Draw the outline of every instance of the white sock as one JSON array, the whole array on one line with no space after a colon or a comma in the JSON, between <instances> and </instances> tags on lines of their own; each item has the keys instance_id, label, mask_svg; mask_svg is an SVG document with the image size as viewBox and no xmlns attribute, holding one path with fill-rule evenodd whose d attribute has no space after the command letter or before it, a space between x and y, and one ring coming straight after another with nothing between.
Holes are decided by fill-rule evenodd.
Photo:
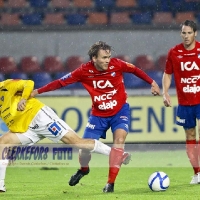
<instances>
[{"instance_id":1,"label":"white sock","mask_svg":"<svg viewBox=\"0 0 200 200\"><path fill-rule=\"evenodd\" d=\"M5 159L6 160L0 160L0 180L4 180L5 179L6 171L7 165L8 167L9 160Z\"/></svg>"},{"instance_id":2,"label":"white sock","mask_svg":"<svg viewBox=\"0 0 200 200\"><path fill-rule=\"evenodd\" d=\"M95 145L93 150L89 152L94 152L102 154L109 156L111 149L112 148L95 139Z\"/></svg>"}]
</instances>

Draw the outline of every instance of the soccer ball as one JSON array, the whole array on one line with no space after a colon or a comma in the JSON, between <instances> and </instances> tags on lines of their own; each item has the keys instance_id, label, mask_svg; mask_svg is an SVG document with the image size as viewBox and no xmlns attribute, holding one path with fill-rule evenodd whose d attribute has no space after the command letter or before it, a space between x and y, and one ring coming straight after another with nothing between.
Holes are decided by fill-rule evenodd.
<instances>
[{"instance_id":1,"label":"soccer ball","mask_svg":"<svg viewBox=\"0 0 200 200\"><path fill-rule=\"evenodd\" d=\"M148 184L149 188L153 191L163 191L167 190L168 186L169 188L170 180L167 174L163 172L159 171L156 171L158 172L153 172L155 173L151 174L148 180Z\"/></svg>"}]
</instances>

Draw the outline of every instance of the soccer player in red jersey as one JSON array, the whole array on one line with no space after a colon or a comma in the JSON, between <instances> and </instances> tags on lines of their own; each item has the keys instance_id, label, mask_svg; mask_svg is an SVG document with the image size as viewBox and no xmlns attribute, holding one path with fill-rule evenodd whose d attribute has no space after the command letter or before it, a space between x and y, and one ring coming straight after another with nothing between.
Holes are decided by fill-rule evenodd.
<instances>
[{"instance_id":1,"label":"soccer player in red jersey","mask_svg":"<svg viewBox=\"0 0 200 200\"><path fill-rule=\"evenodd\" d=\"M198 132L200 132L200 42L196 41L197 31L197 27L195 22L188 20L181 24L181 32L182 42L169 50L165 70L163 76L163 102L166 107L170 107L171 105L170 95L168 93L169 88L171 84L171 77L173 73L174 76L176 88L178 99L178 106L176 120L176 124L184 127L186 138L186 151L189 159L194 171L194 175L190 183L191 184L196 184L200 183L200 168L199 164L200 154L200 139L197 145L196 142L196 119L198 122Z\"/></svg>"},{"instance_id":2,"label":"soccer player in red jersey","mask_svg":"<svg viewBox=\"0 0 200 200\"><path fill-rule=\"evenodd\" d=\"M84 133L83 138L94 138L92 139L106 138L106 131L111 128L113 135L113 145L109 157L109 172L107 184L103 189L103 192L114 192L114 183L122 163L124 156L124 144L128 131L130 116L129 104L127 102L127 95L123 80L123 73L126 72L134 74L151 85L151 93L154 95L160 95L160 89L156 82L149 77L146 73L132 64L128 63L116 58L111 58L112 47L104 42L100 41L91 46L88 52L90 59L90 61L84 64L75 70L61 78L52 82L41 88L34 90L32 94L33 96L49 91L55 90L76 82L81 82L90 95L92 100L92 110ZM90 152L86 150L80 150L79 155L80 168L71 178L69 182L70 187L76 185L83 176L89 174L89 162L91 158Z\"/></svg>"}]
</instances>

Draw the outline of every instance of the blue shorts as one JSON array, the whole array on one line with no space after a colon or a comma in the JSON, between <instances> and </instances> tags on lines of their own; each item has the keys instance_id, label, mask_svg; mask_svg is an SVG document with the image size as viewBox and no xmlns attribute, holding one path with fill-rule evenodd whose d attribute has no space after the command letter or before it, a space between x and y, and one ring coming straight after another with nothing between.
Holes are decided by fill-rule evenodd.
<instances>
[{"instance_id":1,"label":"blue shorts","mask_svg":"<svg viewBox=\"0 0 200 200\"><path fill-rule=\"evenodd\" d=\"M129 126L130 122L130 111L129 104L125 103L123 106L117 114L113 116L109 117L100 117L92 115L91 114L89 118L84 133L83 138L90 138L99 140L97 139L101 138L106 139L106 133L109 128L111 128L112 133L114 133L116 129L123 129L128 133Z\"/></svg>"},{"instance_id":2,"label":"blue shorts","mask_svg":"<svg viewBox=\"0 0 200 200\"><path fill-rule=\"evenodd\" d=\"M176 124L184 127L184 129L194 128L196 125L196 120L199 120L200 118L200 104L196 105L190 106L185 106L179 105L177 109L176 122Z\"/></svg>"}]
</instances>

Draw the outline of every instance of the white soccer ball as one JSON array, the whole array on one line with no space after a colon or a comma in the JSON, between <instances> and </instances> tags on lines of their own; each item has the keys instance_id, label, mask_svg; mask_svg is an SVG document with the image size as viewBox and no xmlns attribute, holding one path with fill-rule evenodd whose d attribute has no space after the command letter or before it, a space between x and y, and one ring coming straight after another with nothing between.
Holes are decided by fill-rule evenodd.
<instances>
[{"instance_id":1,"label":"white soccer ball","mask_svg":"<svg viewBox=\"0 0 200 200\"><path fill-rule=\"evenodd\" d=\"M148 184L149 188L153 191L164 191L168 189L166 188L168 188L170 184L170 180L167 174L163 172L159 171L156 171L158 172L153 172L155 173L151 174L148 180Z\"/></svg>"}]
</instances>

